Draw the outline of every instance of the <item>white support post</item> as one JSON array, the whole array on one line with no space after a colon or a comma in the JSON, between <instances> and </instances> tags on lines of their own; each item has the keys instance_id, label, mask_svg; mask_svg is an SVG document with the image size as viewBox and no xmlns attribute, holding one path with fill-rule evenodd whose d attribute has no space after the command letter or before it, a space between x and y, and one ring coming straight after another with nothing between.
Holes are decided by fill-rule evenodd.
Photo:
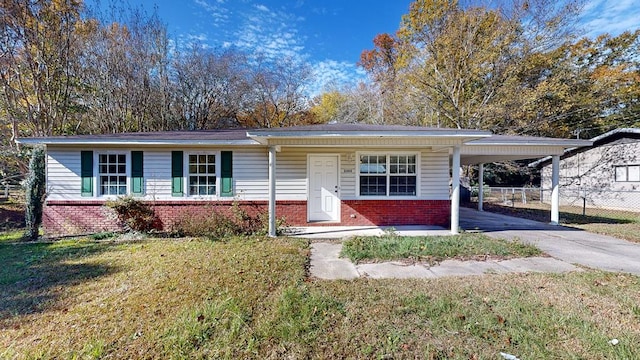
<instances>
[{"instance_id":1,"label":"white support post","mask_svg":"<svg viewBox=\"0 0 640 360\"><path fill-rule=\"evenodd\" d=\"M269 167L268 174L269 178L268 191L269 198L268 207L268 235L271 237L276 237L276 150L276 146L269 146Z\"/></svg>"},{"instance_id":2,"label":"white support post","mask_svg":"<svg viewBox=\"0 0 640 360\"><path fill-rule=\"evenodd\" d=\"M478 176L478 211L483 211L483 204L484 196L483 192L484 180L484 165L482 162L480 165L479 163Z\"/></svg>"},{"instance_id":3,"label":"white support post","mask_svg":"<svg viewBox=\"0 0 640 360\"><path fill-rule=\"evenodd\" d=\"M460 195L460 146L454 146L453 150L452 167L452 183L451 206L451 234L458 234L459 224L459 217Z\"/></svg>"},{"instance_id":4,"label":"white support post","mask_svg":"<svg viewBox=\"0 0 640 360\"><path fill-rule=\"evenodd\" d=\"M555 225L559 225L559 168L560 156L555 154L552 158L552 182L551 205L551 220L550 224Z\"/></svg>"}]
</instances>

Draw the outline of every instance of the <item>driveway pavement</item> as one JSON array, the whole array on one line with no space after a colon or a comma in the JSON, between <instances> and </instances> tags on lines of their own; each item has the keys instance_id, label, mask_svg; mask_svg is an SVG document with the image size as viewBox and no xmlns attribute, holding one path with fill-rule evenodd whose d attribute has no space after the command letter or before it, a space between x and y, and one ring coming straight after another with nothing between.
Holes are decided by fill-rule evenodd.
<instances>
[{"instance_id":1,"label":"driveway pavement","mask_svg":"<svg viewBox=\"0 0 640 360\"><path fill-rule=\"evenodd\" d=\"M552 257L542 257L496 261L467 261L447 260L435 266L430 266L423 264L406 264L399 262L391 262L355 265L348 260L339 258L341 244L335 243L313 242L311 254L311 275L326 279L351 279L363 276L375 278L429 278L445 276L461 276L511 272L562 272L579 270L578 265L610 271L625 272L640 275L640 244L563 226L554 226L540 222L466 208L460 208L460 225L464 230L482 232L491 237L507 239L516 239L536 246ZM315 238L329 237L333 239L363 234L378 234L382 232L371 228L361 229L349 228L336 231L323 230L322 234L302 233L297 236ZM421 229L416 227L408 230L406 235L431 235L448 233L441 230L430 228Z\"/></svg>"},{"instance_id":2,"label":"driveway pavement","mask_svg":"<svg viewBox=\"0 0 640 360\"><path fill-rule=\"evenodd\" d=\"M573 228L561 226L555 226L535 221L487 212L480 212L476 210L467 208L460 208L460 226L467 231L477 230L495 238L512 239L516 238L525 243L533 244L546 253L555 258L566 262L609 271L624 272L640 275L640 244L627 241L608 236L596 234Z\"/></svg>"}]
</instances>

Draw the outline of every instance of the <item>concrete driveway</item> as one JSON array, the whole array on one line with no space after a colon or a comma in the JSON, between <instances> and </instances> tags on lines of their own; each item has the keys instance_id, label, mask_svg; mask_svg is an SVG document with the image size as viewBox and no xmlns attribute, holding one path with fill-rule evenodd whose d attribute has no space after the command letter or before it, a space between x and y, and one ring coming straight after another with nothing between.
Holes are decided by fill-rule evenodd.
<instances>
[{"instance_id":1,"label":"concrete driveway","mask_svg":"<svg viewBox=\"0 0 640 360\"><path fill-rule=\"evenodd\" d=\"M460 227L467 231L480 231L491 237L509 239L516 238L523 242L534 245L551 256L566 262L609 271L625 272L640 275L640 244L634 243L608 236L591 233L582 230L561 226L555 226L535 221L487 212L481 212L468 208L460 208Z\"/></svg>"}]
</instances>

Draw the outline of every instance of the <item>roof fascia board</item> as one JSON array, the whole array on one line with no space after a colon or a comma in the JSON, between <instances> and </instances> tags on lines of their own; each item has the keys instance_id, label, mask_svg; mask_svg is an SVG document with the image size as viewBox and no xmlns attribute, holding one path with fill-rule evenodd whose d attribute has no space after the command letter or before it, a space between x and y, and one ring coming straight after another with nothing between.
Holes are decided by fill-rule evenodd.
<instances>
[{"instance_id":1,"label":"roof fascia board","mask_svg":"<svg viewBox=\"0 0 640 360\"><path fill-rule=\"evenodd\" d=\"M119 145L134 146L138 145L155 146L168 146L172 145L193 146L211 145L228 146L233 146L262 145L258 142L250 139L246 140L142 140L112 139L62 139L40 138L26 138L20 139L16 142L27 145L35 145L39 144L50 145Z\"/></svg>"}]
</instances>

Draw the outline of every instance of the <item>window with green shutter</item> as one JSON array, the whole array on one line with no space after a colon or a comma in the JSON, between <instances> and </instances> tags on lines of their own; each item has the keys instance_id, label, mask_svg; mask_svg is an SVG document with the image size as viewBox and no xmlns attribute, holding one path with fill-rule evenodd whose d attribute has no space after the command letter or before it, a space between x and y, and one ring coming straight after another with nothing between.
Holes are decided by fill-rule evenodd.
<instances>
[{"instance_id":1,"label":"window with green shutter","mask_svg":"<svg viewBox=\"0 0 640 360\"><path fill-rule=\"evenodd\" d=\"M86 197L93 197L93 151L81 151L81 196Z\"/></svg>"},{"instance_id":2,"label":"window with green shutter","mask_svg":"<svg viewBox=\"0 0 640 360\"><path fill-rule=\"evenodd\" d=\"M220 173L221 181L220 196L225 197L229 197L233 196L233 168L232 161L233 157L231 151L222 151L221 154L221 175Z\"/></svg>"},{"instance_id":3,"label":"window with green shutter","mask_svg":"<svg viewBox=\"0 0 640 360\"><path fill-rule=\"evenodd\" d=\"M184 195L183 184L183 151L172 151L171 171L172 175L172 196L176 196L176 197Z\"/></svg>"},{"instance_id":4,"label":"window with green shutter","mask_svg":"<svg viewBox=\"0 0 640 360\"><path fill-rule=\"evenodd\" d=\"M135 195L140 195L144 194L144 184L143 161L143 151L131 151L131 193Z\"/></svg>"}]
</instances>

